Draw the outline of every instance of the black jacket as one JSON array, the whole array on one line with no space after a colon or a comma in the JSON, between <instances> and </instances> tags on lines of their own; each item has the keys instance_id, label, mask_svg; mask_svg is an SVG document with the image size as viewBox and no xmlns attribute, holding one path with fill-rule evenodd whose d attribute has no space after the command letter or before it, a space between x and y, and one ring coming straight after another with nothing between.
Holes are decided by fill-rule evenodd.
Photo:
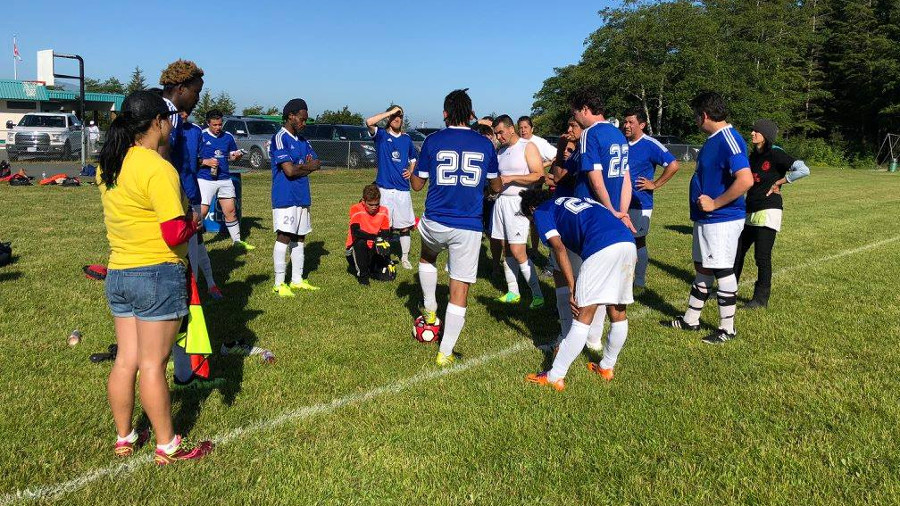
<instances>
[{"instance_id":1,"label":"black jacket","mask_svg":"<svg viewBox=\"0 0 900 506\"><path fill-rule=\"evenodd\" d=\"M773 184L783 177L791 168L796 159L784 152L780 147L767 145L761 151L753 150L749 156L750 166L754 180L754 184L748 191L746 197L746 204L747 212L750 213L766 209L783 209L782 195L776 193L766 196Z\"/></svg>"}]
</instances>

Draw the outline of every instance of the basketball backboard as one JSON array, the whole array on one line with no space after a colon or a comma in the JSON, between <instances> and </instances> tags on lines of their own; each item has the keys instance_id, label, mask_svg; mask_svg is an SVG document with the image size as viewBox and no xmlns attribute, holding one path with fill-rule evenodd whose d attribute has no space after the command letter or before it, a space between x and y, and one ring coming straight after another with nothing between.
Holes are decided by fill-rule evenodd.
<instances>
[{"instance_id":1,"label":"basketball backboard","mask_svg":"<svg viewBox=\"0 0 900 506\"><path fill-rule=\"evenodd\" d=\"M47 50L42 50L37 52L37 80L42 81L48 86L55 86L54 71L54 58L52 49Z\"/></svg>"}]
</instances>

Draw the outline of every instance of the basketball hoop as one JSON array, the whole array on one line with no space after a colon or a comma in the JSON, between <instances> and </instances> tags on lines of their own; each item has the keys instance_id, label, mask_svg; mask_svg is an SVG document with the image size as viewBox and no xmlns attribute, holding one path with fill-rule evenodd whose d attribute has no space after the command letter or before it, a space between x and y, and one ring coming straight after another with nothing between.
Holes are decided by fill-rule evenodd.
<instances>
[{"instance_id":1,"label":"basketball hoop","mask_svg":"<svg viewBox=\"0 0 900 506\"><path fill-rule=\"evenodd\" d=\"M27 98L35 99L37 95L37 88L44 85L44 81L22 81L23 91Z\"/></svg>"}]
</instances>

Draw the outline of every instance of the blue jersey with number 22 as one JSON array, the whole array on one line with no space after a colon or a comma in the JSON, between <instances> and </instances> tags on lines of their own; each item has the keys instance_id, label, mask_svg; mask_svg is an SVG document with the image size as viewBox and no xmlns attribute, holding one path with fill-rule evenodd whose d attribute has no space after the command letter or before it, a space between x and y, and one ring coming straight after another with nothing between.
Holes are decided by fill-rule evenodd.
<instances>
[{"instance_id":1,"label":"blue jersey with number 22","mask_svg":"<svg viewBox=\"0 0 900 506\"><path fill-rule=\"evenodd\" d=\"M629 146L627 140L621 132L611 124L605 121L596 123L582 132L580 144L580 166L578 182L575 191L575 196L581 198L598 198L592 191L588 176L591 171L600 171L614 211L619 211L621 207L621 194L625 175L629 168L628 160L629 154Z\"/></svg>"}]
</instances>

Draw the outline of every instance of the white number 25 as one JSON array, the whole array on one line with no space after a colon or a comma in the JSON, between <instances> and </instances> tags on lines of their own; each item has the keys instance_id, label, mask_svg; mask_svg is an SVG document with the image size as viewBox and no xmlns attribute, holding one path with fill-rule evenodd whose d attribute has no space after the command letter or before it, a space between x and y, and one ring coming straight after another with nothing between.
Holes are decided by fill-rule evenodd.
<instances>
[{"instance_id":1,"label":"white number 25","mask_svg":"<svg viewBox=\"0 0 900 506\"><path fill-rule=\"evenodd\" d=\"M479 152L462 152L462 167L463 174L456 175L456 172L460 169L459 158L460 154L454 151L441 151L436 154L436 159L439 163L436 168L437 178L438 185L456 186L458 182L464 186L477 187L481 179L481 167L475 164L475 162L484 162L484 154Z\"/></svg>"}]
</instances>

